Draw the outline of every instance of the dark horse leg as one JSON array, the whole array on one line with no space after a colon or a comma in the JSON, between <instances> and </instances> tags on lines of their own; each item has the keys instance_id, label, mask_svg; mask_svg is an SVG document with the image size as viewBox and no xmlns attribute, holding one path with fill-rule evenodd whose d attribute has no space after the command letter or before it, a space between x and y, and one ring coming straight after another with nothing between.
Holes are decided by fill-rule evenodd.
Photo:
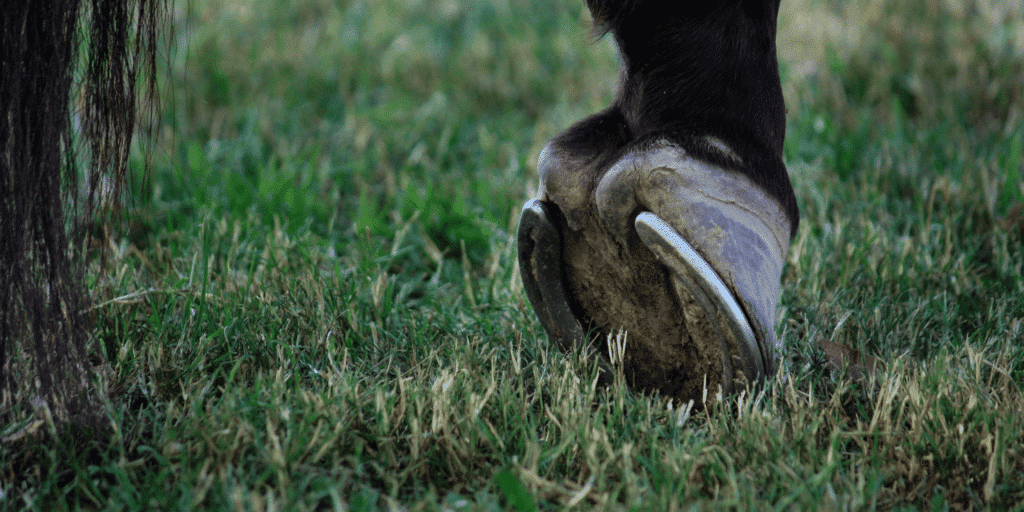
<instances>
[{"instance_id":1,"label":"dark horse leg","mask_svg":"<svg viewBox=\"0 0 1024 512\"><path fill-rule=\"evenodd\" d=\"M0 388L5 406L27 395L43 401L61 419L90 417L88 390L90 367L85 351L88 332L83 258L73 246L68 230L98 213L98 206L111 200L95 193L101 180L119 187L125 181L128 152L136 121L137 81L143 75L149 96L153 96L159 31L167 5L164 0L52 0L5 2L0 17ZM79 174L87 176L86 195L80 192ZM79 169L80 156L88 161L85 169ZM72 115L77 119L77 129L72 127Z\"/></svg>"},{"instance_id":2,"label":"dark horse leg","mask_svg":"<svg viewBox=\"0 0 1024 512\"><path fill-rule=\"evenodd\" d=\"M610 355L604 341L623 329L629 334L624 354L616 354L630 383L677 399L701 402L707 391L729 393L763 381L774 373L776 366L775 308L779 297L781 272L790 239L799 222L796 201L782 158L785 112L776 58L775 37L779 0L723 0L693 3L673 0L587 0L598 29L615 37L623 63L618 93L610 108L583 120L555 137L542 152L538 165L541 176L540 196L526 204L519 233L520 266L527 295L551 339L566 347L586 341L594 350Z\"/></svg>"}]
</instances>

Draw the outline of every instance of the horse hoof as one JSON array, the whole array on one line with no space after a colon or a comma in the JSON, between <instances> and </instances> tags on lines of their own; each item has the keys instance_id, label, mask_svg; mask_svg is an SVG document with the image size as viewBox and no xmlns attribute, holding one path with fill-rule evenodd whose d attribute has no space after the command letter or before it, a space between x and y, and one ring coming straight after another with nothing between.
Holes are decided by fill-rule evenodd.
<instances>
[{"instance_id":1,"label":"horse hoof","mask_svg":"<svg viewBox=\"0 0 1024 512\"><path fill-rule=\"evenodd\" d=\"M656 390L675 399L703 401L709 396L735 392L747 385L759 383L776 371L775 309L780 295L780 277L788 245L789 224L779 204L741 175L697 160L678 147L666 143L629 153L604 170L571 167L572 161L554 154L542 159L543 200L531 200L524 208L519 233L519 257L525 290L549 336L564 349L584 342L604 353L603 367L607 367L608 349L603 342L623 329L629 334L622 365L627 381L639 388ZM601 173L595 180L571 179L581 172Z\"/></svg>"}]
</instances>

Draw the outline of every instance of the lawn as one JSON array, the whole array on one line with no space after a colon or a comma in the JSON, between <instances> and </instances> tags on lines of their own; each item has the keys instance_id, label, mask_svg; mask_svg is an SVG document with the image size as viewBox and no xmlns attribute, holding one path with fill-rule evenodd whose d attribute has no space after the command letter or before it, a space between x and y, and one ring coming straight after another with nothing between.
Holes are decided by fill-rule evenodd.
<instances>
[{"instance_id":1,"label":"lawn","mask_svg":"<svg viewBox=\"0 0 1024 512\"><path fill-rule=\"evenodd\" d=\"M0 510L593 510L770 509L1024 510L1024 9L1018 3L981 0L784 0L779 18L779 55L788 110L785 155L801 208L801 223L784 269L779 331L790 370L774 376L768 395L736 397L702 411L631 390L622 382L599 389L594 362L556 350L533 314L519 281L514 238L520 206L537 191L536 157L548 138L612 100L618 63L610 39L594 40L583 0L194 0L174 3L157 118L146 129L157 137L133 148L133 192L95 250L88 277L94 326L91 350L105 423L100 430L60 429L25 395L0 409ZM827 365L822 342L840 343L880 361L868 380Z\"/></svg>"}]
</instances>

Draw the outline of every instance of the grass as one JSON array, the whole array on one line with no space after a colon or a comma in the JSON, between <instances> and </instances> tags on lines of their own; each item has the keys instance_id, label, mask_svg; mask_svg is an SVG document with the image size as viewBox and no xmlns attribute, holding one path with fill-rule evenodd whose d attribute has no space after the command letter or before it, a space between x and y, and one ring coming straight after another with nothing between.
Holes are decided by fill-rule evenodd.
<instances>
[{"instance_id":1,"label":"grass","mask_svg":"<svg viewBox=\"0 0 1024 512\"><path fill-rule=\"evenodd\" d=\"M536 190L535 158L546 139L610 101L618 62L608 41L592 43L583 1L506 0L487 2L298 0L294 2L180 1L151 178L136 178L128 217L117 224L90 274L95 330L93 353L107 430L58 429L27 395L0 411L0 508L8 510L394 510L965 509L1024 510L1024 215L1024 95L1024 13L1010 1L785 1L780 19L780 56L788 108L787 159L802 211L802 226L789 251L779 329L791 370L776 377L770 396L730 400L707 414L617 385L598 390L594 364L549 345L521 290L512 239L520 205ZM883 367L866 382L827 367L821 341L840 343L881 359Z\"/></svg>"}]
</instances>

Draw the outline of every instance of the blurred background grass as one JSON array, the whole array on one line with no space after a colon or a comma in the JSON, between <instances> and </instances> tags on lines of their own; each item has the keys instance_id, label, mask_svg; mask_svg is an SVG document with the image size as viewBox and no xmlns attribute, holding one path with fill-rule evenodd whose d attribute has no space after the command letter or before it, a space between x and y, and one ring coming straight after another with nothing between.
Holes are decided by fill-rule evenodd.
<instances>
[{"instance_id":1,"label":"blurred background grass","mask_svg":"<svg viewBox=\"0 0 1024 512\"><path fill-rule=\"evenodd\" d=\"M475 2L416 0L195 0L174 5L174 29L151 157L134 148L135 177L127 214L110 228L90 276L96 326L97 384L107 391L112 435L49 434L38 408L4 408L0 479L6 507L35 509L395 509L456 510L595 508L667 510L689 504L703 508L1019 508L1024 500L1024 430L1020 382L1024 381L1024 160L1024 11L1014 2L931 0L783 1L779 27L779 55L788 110L785 154L803 213L785 270L779 328L791 369L770 399L724 406L717 416L701 416L619 387L600 395L587 385L595 368L548 345L518 283L513 237L520 207L537 189L536 156L549 137L610 103L619 66L610 39L594 40L582 0L502 0ZM824 366L821 340L836 341L880 358L886 366L875 383L854 383ZM528 496L510 497L517 484Z\"/></svg>"}]
</instances>

